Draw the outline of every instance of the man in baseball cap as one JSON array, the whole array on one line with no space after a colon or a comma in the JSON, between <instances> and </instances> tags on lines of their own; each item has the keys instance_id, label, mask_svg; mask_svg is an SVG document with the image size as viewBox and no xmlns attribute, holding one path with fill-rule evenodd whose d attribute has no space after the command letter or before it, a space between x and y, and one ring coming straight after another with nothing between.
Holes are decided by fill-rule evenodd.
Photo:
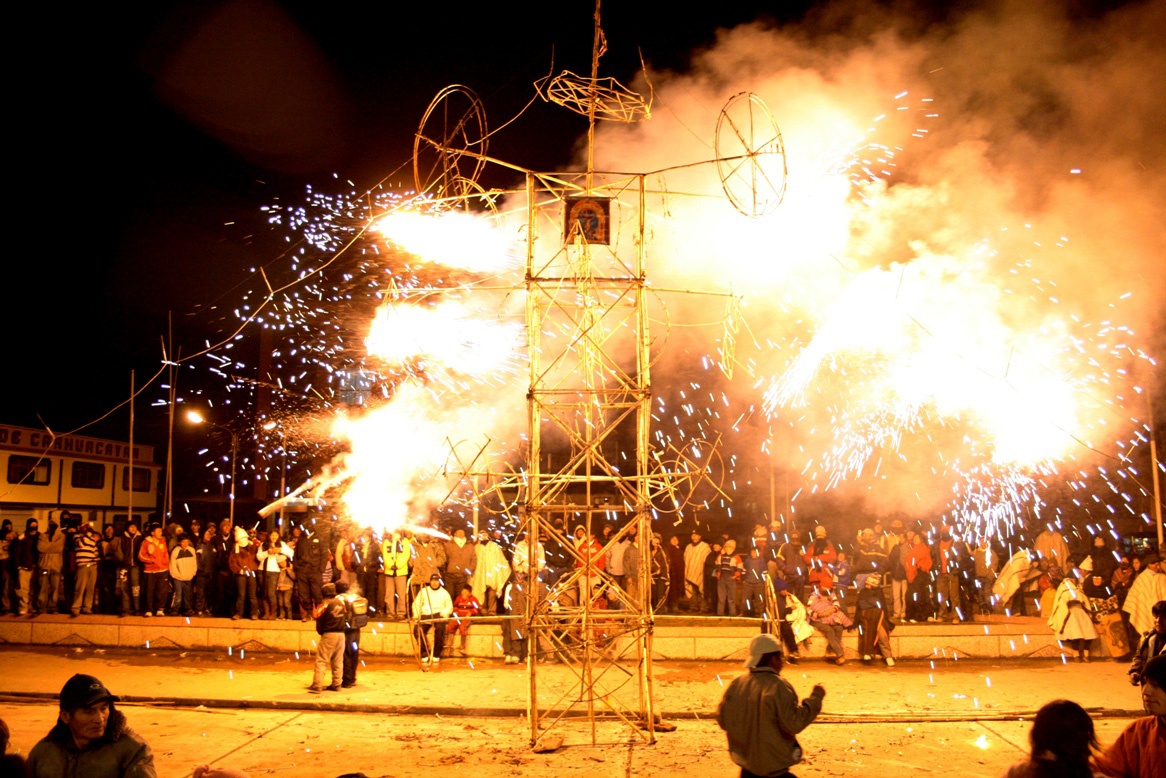
<instances>
[{"instance_id":1,"label":"man in baseball cap","mask_svg":"<svg viewBox=\"0 0 1166 778\"><path fill-rule=\"evenodd\" d=\"M717 724L726 732L731 758L741 769L741 778L792 776L788 769L802 760L802 751L795 736L809 725L820 713L825 690L821 685L815 685L810 696L800 702L792 685L779 675L783 665L782 647L778 639L768 633L753 637L749 647L749 657L745 663L748 672L734 680L726 690L718 709Z\"/></svg>"},{"instance_id":2,"label":"man in baseball cap","mask_svg":"<svg viewBox=\"0 0 1166 778\"><path fill-rule=\"evenodd\" d=\"M60 719L47 736L37 743L30 752L28 763L31 774L37 778L64 775L83 775L89 778L152 778L156 776L151 749L142 738L128 726L124 715L113 706L120 699L109 692L100 680L90 675L76 674L66 682L60 693Z\"/></svg>"}]
</instances>

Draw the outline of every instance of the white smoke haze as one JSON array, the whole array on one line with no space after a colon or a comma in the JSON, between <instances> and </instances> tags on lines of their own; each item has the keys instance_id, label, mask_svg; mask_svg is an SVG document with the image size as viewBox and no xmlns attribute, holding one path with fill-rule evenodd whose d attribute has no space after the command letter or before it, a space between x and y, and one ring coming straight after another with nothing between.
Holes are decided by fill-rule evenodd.
<instances>
[{"instance_id":1,"label":"white smoke haze","mask_svg":"<svg viewBox=\"0 0 1166 778\"><path fill-rule=\"evenodd\" d=\"M650 224L649 278L655 286L733 290L746 296L746 316L756 347L743 336L738 355L756 378L704 379L715 394L726 388L739 408L766 402L775 436L772 448L784 471L802 475L807 493L830 487L866 496L871 511L926 516L962 510L994 490L1016 495L1015 482L1115 456L1145 416L1144 398L1135 391L1147 379L1166 288L1162 143L1166 92L1166 2L1135 4L1092 18L1072 18L1060 5L1013 2L985 6L923 30L914 17L847 3L824 6L801 24L778 28L755 24L721 32L714 46L695 55L688 73L650 74L657 100L650 122L602 126L595 143L600 170L650 171L711 157L716 112L735 93L752 90L766 101L783 132L790 173L785 200L773 215L750 221L732 210L711 165L669 171L660 178L668 194L655 207L661 218ZM668 370L699 353L715 353L720 326L671 337L683 355L664 361L652 377L657 386L669 384ZM724 306L705 297L669 297L671 321L717 322ZM739 456L768 468L762 432L743 434Z\"/></svg>"}]
</instances>

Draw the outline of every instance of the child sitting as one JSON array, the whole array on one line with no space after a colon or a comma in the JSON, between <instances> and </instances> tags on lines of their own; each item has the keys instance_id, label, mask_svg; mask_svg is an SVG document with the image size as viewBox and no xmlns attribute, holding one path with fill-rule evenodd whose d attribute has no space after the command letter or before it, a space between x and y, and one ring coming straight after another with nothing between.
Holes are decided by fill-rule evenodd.
<instances>
[{"instance_id":1,"label":"child sitting","mask_svg":"<svg viewBox=\"0 0 1166 778\"><path fill-rule=\"evenodd\" d=\"M455 631L460 634L461 649L464 653L466 647L468 630L471 622L465 619L480 615L482 608L480 603L473 594L470 586L466 585L461 588L459 596L453 601L454 617L447 622L447 631L451 636Z\"/></svg>"}]
</instances>

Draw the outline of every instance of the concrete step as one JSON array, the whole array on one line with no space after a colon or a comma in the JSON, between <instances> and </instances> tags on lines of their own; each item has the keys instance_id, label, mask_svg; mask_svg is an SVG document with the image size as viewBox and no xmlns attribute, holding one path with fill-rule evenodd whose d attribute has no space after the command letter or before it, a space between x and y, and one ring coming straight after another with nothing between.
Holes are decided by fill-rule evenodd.
<instances>
[{"instance_id":1,"label":"concrete step","mask_svg":"<svg viewBox=\"0 0 1166 778\"><path fill-rule=\"evenodd\" d=\"M42 615L35 617L0 616L0 643L18 645L65 645L186 650L224 650L263 653L314 653L317 636L312 622L234 620L219 618L141 617ZM1018 617L986 617L983 622L954 624L946 623L902 624L891 633L892 650L897 658L934 658L938 659L1052 657L1062 654L1052 632L1041 619ZM655 618L652 639L653 658L663 660L745 660L749 640L761 630L761 620L738 618L660 616ZM373 621L362 632L361 649L373 655L408 656L415 650L405 622ZM502 656L500 624L480 621L471 627L465 654L472 657L497 658ZM806 658L820 658L825 654L826 640L816 632L801 652ZM613 650L631 659L633 639L626 635L614 638ZM845 633L842 641L848 658L857 658L857 631ZM453 649L460 646L459 637L450 636L447 641ZM1096 656L1107 656L1099 644L1094 646Z\"/></svg>"}]
</instances>

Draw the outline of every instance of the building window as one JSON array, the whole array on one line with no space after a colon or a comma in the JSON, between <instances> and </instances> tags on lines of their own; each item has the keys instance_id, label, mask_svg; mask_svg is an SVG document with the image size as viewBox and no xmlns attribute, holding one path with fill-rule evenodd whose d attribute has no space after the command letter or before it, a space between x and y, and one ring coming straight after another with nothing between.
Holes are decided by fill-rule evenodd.
<instances>
[{"instance_id":1,"label":"building window","mask_svg":"<svg viewBox=\"0 0 1166 778\"><path fill-rule=\"evenodd\" d=\"M71 486L76 488L99 489L104 487L105 466L97 463L83 462L73 462L71 470Z\"/></svg>"},{"instance_id":2,"label":"building window","mask_svg":"<svg viewBox=\"0 0 1166 778\"><path fill-rule=\"evenodd\" d=\"M133 468L133 492L146 492L150 491L151 474L149 470L142 468ZM129 467L123 469L122 486L123 491L128 489L128 479Z\"/></svg>"},{"instance_id":3,"label":"building window","mask_svg":"<svg viewBox=\"0 0 1166 778\"><path fill-rule=\"evenodd\" d=\"M51 479L51 460L47 458L17 455L10 455L8 463L7 476L8 484L44 485L49 484Z\"/></svg>"}]
</instances>

